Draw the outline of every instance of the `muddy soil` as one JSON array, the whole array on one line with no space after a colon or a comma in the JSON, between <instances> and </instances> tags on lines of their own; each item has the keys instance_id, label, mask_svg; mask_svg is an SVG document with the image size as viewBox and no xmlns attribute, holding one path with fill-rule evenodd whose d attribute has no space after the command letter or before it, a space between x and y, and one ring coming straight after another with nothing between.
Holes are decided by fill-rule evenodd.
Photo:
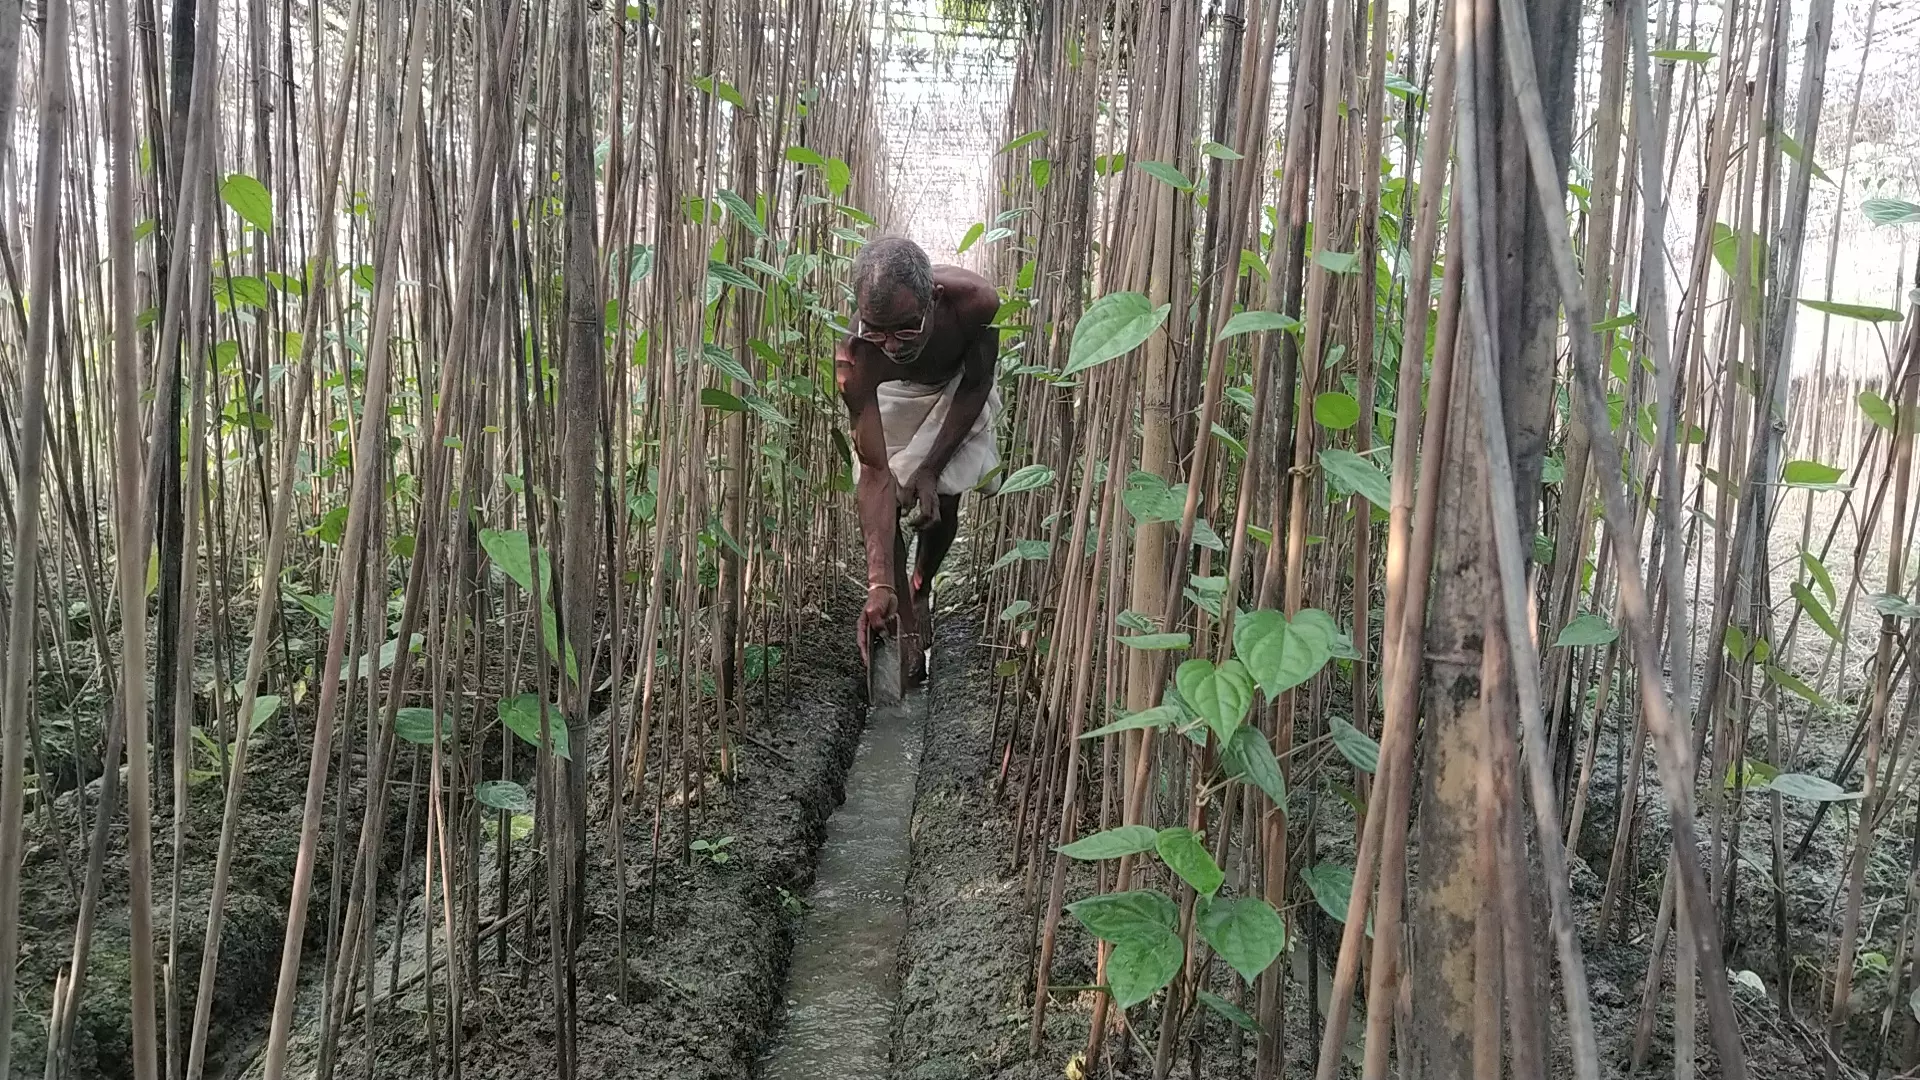
<instances>
[{"instance_id":1,"label":"muddy soil","mask_svg":"<svg viewBox=\"0 0 1920 1080\"><path fill-rule=\"evenodd\" d=\"M748 696L747 742L737 744L738 776L730 785L711 781L695 795L689 840L731 837L723 863L696 856L682 866L680 811L670 804L660 822L660 862L652 866L652 802L629 809L625 826L628 884L626 1002L620 1001L612 839L598 814L588 845L587 923L576 956L580 1077L632 1080L737 1080L748 1075L775 1022L795 928L830 814L843 798L843 783L861 731L865 690L851 628L858 607L844 601L810 615L800 639L787 648L791 672L774 671L774 705L763 713L757 685ZM462 1076L489 1080L558 1074L544 912L533 923L531 944L519 919L508 930L510 957L504 969L494 963L495 942L484 943L478 986L463 995ZM375 1076L447 1075L444 1037L432 1054L424 1037L426 1001L417 988L380 1013L371 1045L351 1026L340 1075L363 1075L371 1053ZM589 783L604 788L604 745L598 745L600 778ZM436 992L436 1010L444 1014L444 986Z\"/></svg>"},{"instance_id":2,"label":"muddy soil","mask_svg":"<svg viewBox=\"0 0 1920 1080\"><path fill-rule=\"evenodd\" d=\"M261 728L253 738L244 813L240 816L217 972L209 1057L210 1074L217 1074L231 1035L252 1031L270 1006L285 932L287 903L297 853L311 735L306 713L295 723L284 712ZM22 878L20 999L14 1033L12 1080L42 1075L53 981L70 957L91 824L97 812L101 784L97 777L58 796L45 810L30 814ZM132 1075L126 811L124 783L108 833L85 991L76 1021L70 1064L72 1075L115 1080ZM213 777L191 782L183 848L176 971L183 1033L191 1023L223 806L223 785ZM330 901L336 811L348 825L346 841L354 844L364 802L364 787L356 783L337 805L331 799L319 840L305 954L316 958L322 948ZM153 794L153 888L156 979L167 956L173 856L170 777L163 775ZM100 730L97 715L79 725L93 734L79 740L84 751ZM387 852L398 854L399 821L388 835ZM78 800L86 799L83 822Z\"/></svg>"},{"instance_id":3,"label":"muddy soil","mask_svg":"<svg viewBox=\"0 0 1920 1080\"><path fill-rule=\"evenodd\" d=\"M977 643L978 623L956 611L939 628L913 833L908 928L901 952L902 992L896 1019L895 1062L898 1080L1014 1080L1079 1074L1097 992L1072 989L1096 983L1094 940L1070 917L1062 917L1050 975L1051 994L1041 1055L1029 1056L1033 944L1039 939L1036 899L1043 900L1051 863L1043 859L1038 880L1030 881L1024 869L1012 870L1014 840L1013 796L1019 776L1009 776L1006 796L993 798L1002 747L993 744L995 695L994 657ZM1175 1076L1226 1077L1251 1075L1255 1041L1212 1013L1200 1010L1183 1036ZM1151 1075L1157 1010L1152 1004L1133 1010L1138 1036L1116 1034L1105 1041L1099 1075L1128 1080ZM1288 1000L1289 1034L1297 1040L1305 1028L1305 949L1293 953L1296 979ZM1066 887L1068 902L1097 892L1093 864L1071 862ZM1237 1002L1243 989L1216 964L1214 992ZM1245 883L1244 867L1233 865L1221 895L1234 896ZM1169 882L1149 879L1140 883L1165 889ZM1323 958L1320 985L1328 981ZM1082 833L1099 827L1087 820Z\"/></svg>"},{"instance_id":4,"label":"muddy soil","mask_svg":"<svg viewBox=\"0 0 1920 1080\"><path fill-rule=\"evenodd\" d=\"M1027 952L1033 934L1021 874L1007 872L1013 846L1013 822L991 795L997 762L992 744L994 682L991 659L978 647L974 623L960 615L939 619L927 697L928 711L912 823L911 868L908 883L908 926L900 954L901 992L895 1019L894 1065L901 1080L955 1080L994 1075L1004 1066L1026 1057L1029 971ZM1081 976L1064 980L1091 984L1091 967L1083 959Z\"/></svg>"},{"instance_id":5,"label":"muddy soil","mask_svg":"<svg viewBox=\"0 0 1920 1080\"><path fill-rule=\"evenodd\" d=\"M1013 842L1012 798L992 799L1000 748L990 744L994 727L993 659L976 642L977 625L955 612L940 626L913 829L908 926L901 953L902 989L895 1024L895 1067L899 1080L1015 1080L1062 1075L1085 1046L1093 994L1067 991L1052 998L1042 1057L1028 1056L1032 980L1029 952L1039 933L1025 872L1011 870ZM1644 928L1653 918L1665 816L1652 812L1623 901L1638 928L1632 935L1595 933L1616 796L1596 768L1594 798L1574 863L1573 895L1593 1002L1603 1078L1625 1077L1650 945ZM1312 985L1324 1014L1340 926L1308 908L1304 888L1291 920L1297 936L1285 960L1292 970L1287 1003L1288 1077L1311 1077L1322 1018L1305 1007ZM1814 1075L1821 1061L1807 1025L1781 1013L1774 1002L1745 986L1734 990L1752 1077L1788 1080ZM1831 821L1790 885L1789 917L1794 944L1817 956L1842 837ZM1255 1041L1202 1010L1198 1030L1184 1039L1174 1076L1250 1076ZM1141 1041L1110 1038L1099 1075L1126 1078L1151 1075L1155 1014L1136 1008ZM1057 988L1094 983L1093 945L1070 917L1063 919L1050 982ZM1352 863L1352 832L1333 791L1321 793L1321 858ZM1672 951L1668 951L1665 999L1657 1010L1649 1068L1672 1068ZM1743 909L1742 937L1750 947L1730 954L1735 970L1764 966L1757 953L1770 949L1770 932ZM1703 1080L1720 1074L1707 1040L1705 999L1701 999L1698 1065ZM1364 1017L1356 1006L1343 1073L1355 1074ZM1086 865L1072 864L1068 901L1095 891ZM1555 1024L1555 1075L1570 1075L1564 1032ZM1761 842L1750 823L1743 850ZM1243 877L1228 866L1228 894ZM1231 999L1237 987L1217 984L1211 989ZM1593 867L1580 854L1599 858Z\"/></svg>"}]
</instances>

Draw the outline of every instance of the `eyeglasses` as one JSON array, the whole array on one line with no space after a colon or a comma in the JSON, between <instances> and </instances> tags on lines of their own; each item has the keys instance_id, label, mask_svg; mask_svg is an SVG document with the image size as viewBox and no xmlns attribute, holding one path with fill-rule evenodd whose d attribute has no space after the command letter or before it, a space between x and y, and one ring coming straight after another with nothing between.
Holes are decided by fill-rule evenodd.
<instances>
[{"instance_id":1,"label":"eyeglasses","mask_svg":"<svg viewBox=\"0 0 1920 1080\"><path fill-rule=\"evenodd\" d=\"M856 336L876 346L884 346L889 338L904 344L914 342L924 333L931 310L931 304L924 311L920 326L889 331L868 330L862 321L857 321Z\"/></svg>"}]
</instances>

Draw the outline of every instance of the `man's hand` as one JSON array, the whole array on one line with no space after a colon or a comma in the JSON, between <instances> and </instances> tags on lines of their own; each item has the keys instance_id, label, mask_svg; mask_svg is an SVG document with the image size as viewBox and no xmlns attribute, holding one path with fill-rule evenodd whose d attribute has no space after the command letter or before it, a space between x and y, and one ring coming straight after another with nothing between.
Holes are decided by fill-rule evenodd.
<instances>
[{"instance_id":1,"label":"man's hand","mask_svg":"<svg viewBox=\"0 0 1920 1080\"><path fill-rule=\"evenodd\" d=\"M922 471L913 478L910 487L915 506L908 516L908 525L917 531L924 531L939 523L940 517L937 475Z\"/></svg>"},{"instance_id":2,"label":"man's hand","mask_svg":"<svg viewBox=\"0 0 1920 1080\"><path fill-rule=\"evenodd\" d=\"M871 644L876 636L883 637L893 634L898 628L897 600L893 587L888 585L875 585L869 588L867 601L858 625L858 639L863 661L871 665Z\"/></svg>"}]
</instances>

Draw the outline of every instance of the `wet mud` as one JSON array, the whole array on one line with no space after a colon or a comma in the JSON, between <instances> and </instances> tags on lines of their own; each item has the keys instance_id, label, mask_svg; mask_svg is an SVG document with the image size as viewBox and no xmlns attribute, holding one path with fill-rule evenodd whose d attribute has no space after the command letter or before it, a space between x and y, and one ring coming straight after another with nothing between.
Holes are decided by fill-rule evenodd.
<instances>
[{"instance_id":1,"label":"wet mud","mask_svg":"<svg viewBox=\"0 0 1920 1080\"><path fill-rule=\"evenodd\" d=\"M709 779L691 810L691 839L732 838L719 862L697 856L681 864L680 812L670 806L661 819L660 862L652 864L652 805L629 807L625 825L628 883L626 999L621 1000L613 858L606 824L591 811L586 925L576 954L579 1076L586 1080L741 1080L750 1074L776 1026L789 959L822 842L860 738L865 691L851 627L857 608L837 603L808 617L798 641L787 650L793 670L773 673L769 709L762 710L760 688L752 686L737 778L729 784ZM557 1035L542 914L528 950L519 920L509 929L510 957L504 969L493 961L495 942L485 942L478 986L463 996L461 1077L485 1080L557 1075ZM370 1052L376 1076L450 1075L444 1033L431 1053L424 1035L425 1003L417 989L384 1008L370 1040L351 1029L337 1075L364 1076ZM602 761L589 786L604 788L604 748L598 748ZM296 1070L310 1054L295 1053Z\"/></svg>"}]
</instances>

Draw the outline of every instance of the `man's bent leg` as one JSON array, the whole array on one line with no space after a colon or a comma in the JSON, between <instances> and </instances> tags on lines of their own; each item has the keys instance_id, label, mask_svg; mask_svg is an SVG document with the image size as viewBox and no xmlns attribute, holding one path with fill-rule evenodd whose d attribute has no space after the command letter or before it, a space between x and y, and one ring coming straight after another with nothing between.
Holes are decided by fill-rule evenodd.
<instances>
[{"instance_id":1,"label":"man's bent leg","mask_svg":"<svg viewBox=\"0 0 1920 1080\"><path fill-rule=\"evenodd\" d=\"M959 495L941 495L940 500L940 518L934 526L919 534L911 592L906 606L913 610L915 622L923 636L920 642L920 652L911 669L916 677L924 673L925 650L931 643L931 593L934 577L956 538L958 527Z\"/></svg>"},{"instance_id":2,"label":"man's bent leg","mask_svg":"<svg viewBox=\"0 0 1920 1080\"><path fill-rule=\"evenodd\" d=\"M958 515L961 496L956 495L940 495L939 520L932 528L920 533L913 584L913 599L917 602L922 596L930 593L933 579L956 538L959 525Z\"/></svg>"}]
</instances>

